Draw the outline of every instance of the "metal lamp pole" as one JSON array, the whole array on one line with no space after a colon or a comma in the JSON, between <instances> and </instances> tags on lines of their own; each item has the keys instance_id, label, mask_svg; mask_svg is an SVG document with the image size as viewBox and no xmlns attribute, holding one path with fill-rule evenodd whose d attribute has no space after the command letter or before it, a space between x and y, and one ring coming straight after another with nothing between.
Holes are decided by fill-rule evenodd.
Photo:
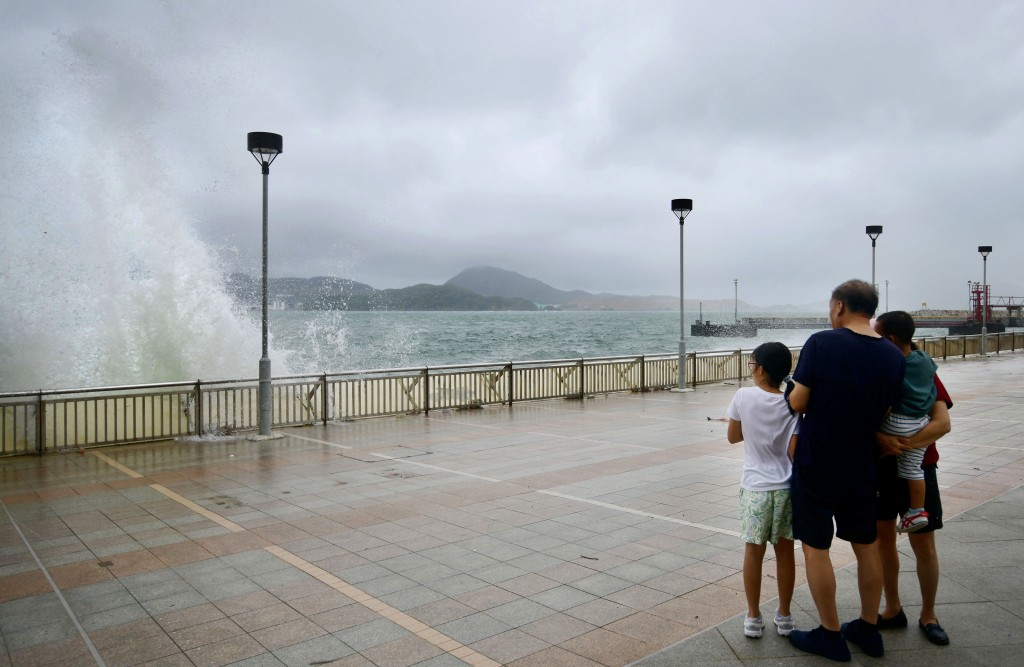
<instances>
[{"instance_id":1,"label":"metal lamp pole","mask_svg":"<svg viewBox=\"0 0 1024 667\"><path fill-rule=\"evenodd\" d=\"M987 356L987 322L988 300L987 277L987 258L992 250L992 246L978 246L978 252L983 256L983 280L982 303L982 325L981 352L982 356Z\"/></svg>"},{"instance_id":2,"label":"metal lamp pole","mask_svg":"<svg viewBox=\"0 0 1024 667\"><path fill-rule=\"evenodd\" d=\"M682 392L686 388L685 329L684 294L684 220L692 210L692 199L673 199L671 203L671 209L677 217L679 222L680 239L680 326L678 372L678 390Z\"/></svg>"},{"instance_id":3,"label":"metal lamp pole","mask_svg":"<svg viewBox=\"0 0 1024 667\"><path fill-rule=\"evenodd\" d=\"M737 323L739 322L738 317L738 278L734 280L734 322Z\"/></svg>"},{"instance_id":4,"label":"metal lamp pole","mask_svg":"<svg viewBox=\"0 0 1024 667\"><path fill-rule=\"evenodd\" d=\"M270 165L283 150L283 140L281 135L267 132L250 132L247 136L248 150L261 166L263 177L262 223L262 354L259 364L258 421L258 432L260 436L270 436L272 423L272 400L271 363L268 353L268 180Z\"/></svg>"},{"instance_id":5,"label":"metal lamp pole","mask_svg":"<svg viewBox=\"0 0 1024 667\"><path fill-rule=\"evenodd\" d=\"M871 238L872 246L872 274L871 284L877 290L877 286L875 280L875 256L876 240L883 232L883 227L879 225L868 225L865 230L867 235Z\"/></svg>"},{"instance_id":6,"label":"metal lamp pole","mask_svg":"<svg viewBox=\"0 0 1024 667\"><path fill-rule=\"evenodd\" d=\"M888 287L889 289L889 281L888 278L885 282L885 294L886 312L890 311L889 310Z\"/></svg>"}]
</instances>

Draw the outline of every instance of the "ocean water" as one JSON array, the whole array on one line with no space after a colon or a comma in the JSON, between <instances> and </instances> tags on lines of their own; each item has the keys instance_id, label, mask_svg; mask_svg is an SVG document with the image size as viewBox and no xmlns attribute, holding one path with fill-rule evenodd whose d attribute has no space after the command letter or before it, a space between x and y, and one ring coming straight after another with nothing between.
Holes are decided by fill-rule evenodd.
<instances>
[{"instance_id":1,"label":"ocean water","mask_svg":"<svg viewBox=\"0 0 1024 667\"><path fill-rule=\"evenodd\" d=\"M562 312L407 312L275 311L270 313L274 374L296 374L475 363L603 357L678 352L679 312L566 311ZM751 349L764 341L779 341L791 346L801 346L814 329L760 330L756 338L685 337L687 351ZM715 323L731 323L735 313L704 313L702 317ZM686 333L698 316L698 312L686 313ZM762 313L739 313L740 317L782 315ZM819 313L808 313L800 315L821 317Z\"/></svg>"}]
</instances>

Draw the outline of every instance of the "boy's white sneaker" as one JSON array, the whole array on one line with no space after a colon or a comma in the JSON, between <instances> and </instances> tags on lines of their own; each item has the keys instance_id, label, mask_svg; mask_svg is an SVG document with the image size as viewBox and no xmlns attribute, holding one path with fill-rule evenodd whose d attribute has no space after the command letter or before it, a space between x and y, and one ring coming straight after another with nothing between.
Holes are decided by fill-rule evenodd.
<instances>
[{"instance_id":1,"label":"boy's white sneaker","mask_svg":"<svg viewBox=\"0 0 1024 667\"><path fill-rule=\"evenodd\" d=\"M774 617L774 622L777 628L778 634L782 636L789 636L795 628L795 623L792 615L784 616L777 612Z\"/></svg>"},{"instance_id":2,"label":"boy's white sneaker","mask_svg":"<svg viewBox=\"0 0 1024 667\"><path fill-rule=\"evenodd\" d=\"M765 624L763 617L759 616L755 618L745 617L744 626L744 635L751 638L760 638Z\"/></svg>"}]
</instances>

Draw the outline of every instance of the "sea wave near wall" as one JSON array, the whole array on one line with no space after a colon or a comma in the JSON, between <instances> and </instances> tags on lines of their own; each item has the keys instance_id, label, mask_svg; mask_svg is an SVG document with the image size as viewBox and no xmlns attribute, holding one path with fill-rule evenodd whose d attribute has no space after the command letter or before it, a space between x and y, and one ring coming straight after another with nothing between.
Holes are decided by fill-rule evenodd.
<instances>
[{"instance_id":1,"label":"sea wave near wall","mask_svg":"<svg viewBox=\"0 0 1024 667\"><path fill-rule=\"evenodd\" d=\"M198 378L254 377L260 347L258 326L236 308L226 292L217 258L195 235L184 212L164 187L173 181L160 147L145 119L160 110L142 91L125 106L124 81L114 80L101 60L117 56L81 37L57 39L46 47L47 76L20 79L16 68L0 76L6 92L0 106L0 146L7 164L0 188L0 248L0 392L152 382Z\"/></svg>"}]
</instances>

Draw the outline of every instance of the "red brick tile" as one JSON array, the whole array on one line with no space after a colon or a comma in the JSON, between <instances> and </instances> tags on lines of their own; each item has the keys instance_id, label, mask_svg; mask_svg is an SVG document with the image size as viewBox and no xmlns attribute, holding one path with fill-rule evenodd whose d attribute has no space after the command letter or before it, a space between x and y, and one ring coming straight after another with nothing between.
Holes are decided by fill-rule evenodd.
<instances>
[{"instance_id":1,"label":"red brick tile","mask_svg":"<svg viewBox=\"0 0 1024 667\"><path fill-rule=\"evenodd\" d=\"M243 660L269 652L254 639L246 634L209 644L187 651L186 654L197 667L219 667Z\"/></svg>"},{"instance_id":2,"label":"red brick tile","mask_svg":"<svg viewBox=\"0 0 1024 667\"><path fill-rule=\"evenodd\" d=\"M216 556L223 556L262 548L269 545L268 541L250 532L240 532L201 538L194 542Z\"/></svg>"},{"instance_id":3,"label":"red brick tile","mask_svg":"<svg viewBox=\"0 0 1024 667\"><path fill-rule=\"evenodd\" d=\"M52 591L52 588L41 571L33 570L0 578L0 603L12 600L36 595Z\"/></svg>"},{"instance_id":4,"label":"red brick tile","mask_svg":"<svg viewBox=\"0 0 1024 667\"><path fill-rule=\"evenodd\" d=\"M50 574L59 588L64 589L86 585L112 579L113 575L108 569L99 565L99 561L94 559L76 563L72 563L53 567L49 569Z\"/></svg>"},{"instance_id":5,"label":"red brick tile","mask_svg":"<svg viewBox=\"0 0 1024 667\"><path fill-rule=\"evenodd\" d=\"M184 541L170 544L151 547L149 551L168 567L172 567L209 559L215 557L213 553L192 541Z\"/></svg>"},{"instance_id":6,"label":"red brick tile","mask_svg":"<svg viewBox=\"0 0 1024 667\"><path fill-rule=\"evenodd\" d=\"M113 564L108 568L113 575L120 578L143 573L164 569L168 566L148 550L142 550L115 554L105 560Z\"/></svg>"}]
</instances>

